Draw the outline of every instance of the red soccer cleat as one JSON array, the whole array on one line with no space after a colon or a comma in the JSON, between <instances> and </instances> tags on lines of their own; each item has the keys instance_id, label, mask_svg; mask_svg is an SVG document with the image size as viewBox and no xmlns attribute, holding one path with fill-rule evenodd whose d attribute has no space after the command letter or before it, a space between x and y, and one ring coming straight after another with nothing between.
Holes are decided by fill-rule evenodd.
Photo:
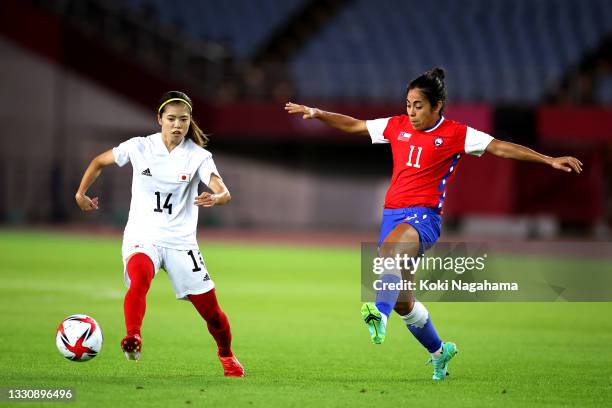
<instances>
[{"instance_id":1,"label":"red soccer cleat","mask_svg":"<svg viewBox=\"0 0 612 408\"><path fill-rule=\"evenodd\" d=\"M142 346L142 337L138 334L133 335L126 335L121 342L121 347L124 352L127 359L130 360L139 360L141 352Z\"/></svg>"},{"instance_id":2,"label":"red soccer cleat","mask_svg":"<svg viewBox=\"0 0 612 408\"><path fill-rule=\"evenodd\" d=\"M233 354L232 356L226 357L218 356L224 370L224 375L230 377L245 377L245 370L241 364Z\"/></svg>"}]
</instances>

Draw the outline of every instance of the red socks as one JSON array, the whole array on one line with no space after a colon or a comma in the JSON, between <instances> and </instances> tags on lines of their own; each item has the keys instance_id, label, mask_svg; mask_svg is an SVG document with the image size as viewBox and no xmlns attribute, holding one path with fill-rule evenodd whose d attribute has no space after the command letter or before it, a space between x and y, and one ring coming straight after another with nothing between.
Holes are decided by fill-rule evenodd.
<instances>
[{"instance_id":1,"label":"red socks","mask_svg":"<svg viewBox=\"0 0 612 408\"><path fill-rule=\"evenodd\" d=\"M130 281L130 286L126 294L124 302L124 310L126 327L128 335L140 334L140 332L146 308L146 295L150 287L151 282L154 276L154 266L150 258L143 253L135 253L129 260L127 266L127 270Z\"/></svg>"},{"instance_id":2,"label":"red socks","mask_svg":"<svg viewBox=\"0 0 612 408\"><path fill-rule=\"evenodd\" d=\"M215 289L202 294L194 295L189 295L189 299L197 310L207 323L208 329L218 345L219 357L228 357L233 355L231 349L231 329L227 317L219 307L216 296Z\"/></svg>"},{"instance_id":3,"label":"red socks","mask_svg":"<svg viewBox=\"0 0 612 408\"><path fill-rule=\"evenodd\" d=\"M128 262L127 270L130 281L130 286L126 294L124 302L124 308L126 327L128 335L140 334L142 324L146 308L146 296L154 276L154 266L150 258L142 253L135 253ZM189 295L189 299L197 310L207 323L208 329L218 345L219 356L224 357L232 356L231 345L231 332L228 319L219 306L214 289L206 293L195 295Z\"/></svg>"}]
</instances>

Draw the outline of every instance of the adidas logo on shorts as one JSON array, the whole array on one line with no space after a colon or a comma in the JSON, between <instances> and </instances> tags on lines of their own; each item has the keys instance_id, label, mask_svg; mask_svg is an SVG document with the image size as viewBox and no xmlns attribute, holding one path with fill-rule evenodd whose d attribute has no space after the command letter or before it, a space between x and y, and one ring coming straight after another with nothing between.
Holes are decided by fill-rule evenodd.
<instances>
[{"instance_id":1,"label":"adidas logo on shorts","mask_svg":"<svg viewBox=\"0 0 612 408\"><path fill-rule=\"evenodd\" d=\"M147 176L152 176L152 175L149 168L145 169L144 172L143 170L141 174Z\"/></svg>"}]
</instances>

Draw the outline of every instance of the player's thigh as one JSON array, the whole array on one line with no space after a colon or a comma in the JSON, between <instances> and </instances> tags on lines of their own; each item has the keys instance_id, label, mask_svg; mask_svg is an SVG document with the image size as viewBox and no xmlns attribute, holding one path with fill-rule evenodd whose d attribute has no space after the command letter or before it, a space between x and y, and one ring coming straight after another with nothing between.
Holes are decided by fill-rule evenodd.
<instances>
[{"instance_id":1,"label":"player's thigh","mask_svg":"<svg viewBox=\"0 0 612 408\"><path fill-rule=\"evenodd\" d=\"M122 256L124 268L124 280L128 288L130 285L130 279L127 270L127 266L130 259L137 253L143 253L150 259L154 267L154 274L156 275L161 267L162 257L158 249L154 245L143 242L139 243L129 242L124 242L122 246Z\"/></svg>"},{"instance_id":2,"label":"player's thigh","mask_svg":"<svg viewBox=\"0 0 612 408\"><path fill-rule=\"evenodd\" d=\"M164 268L168 274L175 292L177 298L186 300L188 295L193 295L207 292L214 288L214 284L210 276L199 249L180 250L170 249L165 249L164 264Z\"/></svg>"},{"instance_id":3,"label":"player's thigh","mask_svg":"<svg viewBox=\"0 0 612 408\"><path fill-rule=\"evenodd\" d=\"M420 236L417 230L412 226L406 223L401 223L394 228L385 239L380 250L381 256L386 257L394 257L397 255L403 256L405 255L411 258L417 258L420 254ZM411 290L402 290L398 295L397 301L395 305L394 310L402 315L409 313L413 306L414 302L414 297ZM399 271L403 280L410 281L414 281L414 276L410 268Z\"/></svg>"},{"instance_id":4,"label":"player's thigh","mask_svg":"<svg viewBox=\"0 0 612 408\"><path fill-rule=\"evenodd\" d=\"M401 223L396 226L387 236L381 246L380 251L381 256L388 257L392 257L398 254L403 255L405 254L411 257L417 257L420 252L420 236L417 230L412 226L406 223Z\"/></svg>"}]
</instances>

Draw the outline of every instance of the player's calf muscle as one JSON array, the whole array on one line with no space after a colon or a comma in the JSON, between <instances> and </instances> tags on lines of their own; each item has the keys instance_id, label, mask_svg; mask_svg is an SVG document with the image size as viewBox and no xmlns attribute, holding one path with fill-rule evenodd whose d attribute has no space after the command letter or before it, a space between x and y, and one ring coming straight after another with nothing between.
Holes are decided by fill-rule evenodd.
<instances>
[{"instance_id":1,"label":"player's calf muscle","mask_svg":"<svg viewBox=\"0 0 612 408\"><path fill-rule=\"evenodd\" d=\"M394 307L394 311L399 314L399 315L404 316L408 314L412 311L414 304L414 299L411 292L409 292L405 294L400 294L400 297L405 296L410 297L410 299L405 301L406 302L397 302Z\"/></svg>"}]
</instances>

